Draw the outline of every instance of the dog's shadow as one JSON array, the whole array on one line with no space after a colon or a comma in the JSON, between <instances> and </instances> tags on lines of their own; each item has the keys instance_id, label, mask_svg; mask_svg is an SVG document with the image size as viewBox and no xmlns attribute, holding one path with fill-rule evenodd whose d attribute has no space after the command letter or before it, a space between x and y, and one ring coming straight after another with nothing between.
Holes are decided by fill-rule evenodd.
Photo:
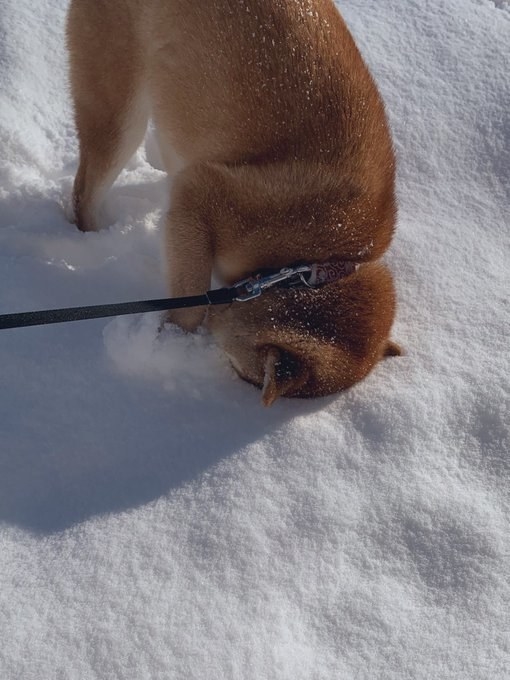
<instances>
[{"instance_id":1,"label":"dog's shadow","mask_svg":"<svg viewBox=\"0 0 510 680\"><path fill-rule=\"evenodd\" d=\"M105 348L102 331L109 322L98 320L0 332L0 363L2 367L2 397L0 401L0 521L41 535L59 532L98 516L114 514L146 505L189 484L199 484L206 473L231 456L257 455L257 447L248 446L283 427L291 418L310 413L324 406L324 401L282 400L269 410L262 407L258 390L242 382L223 366L214 367L214 360L205 365L210 375L200 376L199 350L175 352L168 342L169 358L180 374L174 385L169 369L164 379L144 376L144 368L129 374L130 351L134 351L134 360L143 363L144 354L126 344L122 358L125 371L116 366L116 340L124 341L122 333ZM24 309L5 308L8 312L46 306L68 306L119 300L134 294L140 281L144 282L140 297L160 297L159 278L126 273L125 268L133 268L135 246L152 256L156 246L139 225L128 233L112 230L88 237L67 223L57 202L42 196L9 206L11 211L3 221L4 254L21 270L13 275L13 282L28 280L12 299ZM164 184L163 180L147 187L114 187L111 200L118 206L124 201L125 216L132 210L141 223L146 206L138 206L140 191L151 203L160 204ZM124 256L110 258L121 238ZM49 227L39 234L34 223L37 206L38 221ZM11 229L9 224L21 221L25 228ZM93 268L101 260L101 270ZM49 262L48 249L55 261Z\"/></svg>"},{"instance_id":2,"label":"dog's shadow","mask_svg":"<svg viewBox=\"0 0 510 680\"><path fill-rule=\"evenodd\" d=\"M90 321L62 326L11 331L0 337L0 359L8 357L10 345L15 345L17 365L4 364L3 377L4 398L1 405L2 443L0 458L0 521L40 534L59 532L94 517L117 513L148 504L189 484L200 484L205 473L232 456L257 455L257 448L245 452L247 445L279 429L291 418L318 409L321 401L282 401L270 409L261 407L259 391L222 370L209 386L196 381L192 390L173 389L158 382L116 372L106 354L101 332L104 321Z\"/></svg>"}]
</instances>

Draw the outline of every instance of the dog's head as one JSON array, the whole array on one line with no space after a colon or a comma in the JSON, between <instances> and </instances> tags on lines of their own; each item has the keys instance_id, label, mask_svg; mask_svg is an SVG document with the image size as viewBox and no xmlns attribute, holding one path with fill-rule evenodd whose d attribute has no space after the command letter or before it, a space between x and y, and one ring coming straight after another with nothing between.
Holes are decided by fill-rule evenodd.
<instances>
[{"instance_id":1,"label":"dog's head","mask_svg":"<svg viewBox=\"0 0 510 680\"><path fill-rule=\"evenodd\" d=\"M236 302L228 307L210 309L208 324L240 377L262 389L262 402L268 407L280 396L301 398L324 396L348 388L365 377L381 358L400 354L400 348L388 339L395 314L395 295L391 274L384 266L377 264L364 264L353 275L317 289L271 289L258 298L248 302Z\"/></svg>"}]
</instances>

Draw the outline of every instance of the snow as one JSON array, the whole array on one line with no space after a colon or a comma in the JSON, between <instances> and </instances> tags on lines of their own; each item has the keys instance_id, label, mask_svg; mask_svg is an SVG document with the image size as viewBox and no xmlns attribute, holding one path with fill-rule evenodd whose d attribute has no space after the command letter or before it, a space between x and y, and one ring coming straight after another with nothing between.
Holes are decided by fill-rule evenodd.
<instances>
[{"instance_id":1,"label":"snow","mask_svg":"<svg viewBox=\"0 0 510 680\"><path fill-rule=\"evenodd\" d=\"M173 329L157 336L157 316L130 317L0 332L2 391L0 399L0 674L3 680L172 678L177 680L488 679L510 677L509 488L510 412L509 332L510 4L507 0L345 1L339 4L385 96L399 159L400 228L388 258L397 279L400 307L393 337L405 347L406 357L385 361L368 379L343 395L315 401L283 400L263 410L258 391L237 379L208 334L190 336ZM109 228L95 234L81 234L66 221L77 150L68 97L63 31L65 0L0 0L0 311L11 312L164 296L159 220L166 203L166 177L152 166L153 140L133 158L109 196L106 208Z\"/></svg>"}]
</instances>

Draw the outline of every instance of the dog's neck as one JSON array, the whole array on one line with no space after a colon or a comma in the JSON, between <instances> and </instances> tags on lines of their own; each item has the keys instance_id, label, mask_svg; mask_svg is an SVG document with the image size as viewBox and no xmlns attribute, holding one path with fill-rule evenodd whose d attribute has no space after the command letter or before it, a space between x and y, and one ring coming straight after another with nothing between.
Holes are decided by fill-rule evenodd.
<instances>
[{"instance_id":1,"label":"dog's neck","mask_svg":"<svg viewBox=\"0 0 510 680\"><path fill-rule=\"evenodd\" d=\"M311 273L307 284L312 287L321 286L333 282L351 275L356 272L360 265L357 263L349 261L338 260L336 261L321 263L316 263L311 265Z\"/></svg>"}]
</instances>

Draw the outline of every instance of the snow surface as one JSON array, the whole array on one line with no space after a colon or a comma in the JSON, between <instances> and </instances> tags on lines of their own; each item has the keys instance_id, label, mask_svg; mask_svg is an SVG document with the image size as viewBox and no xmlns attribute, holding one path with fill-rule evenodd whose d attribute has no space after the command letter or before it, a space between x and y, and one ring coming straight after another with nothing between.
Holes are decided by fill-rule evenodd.
<instances>
[{"instance_id":1,"label":"snow surface","mask_svg":"<svg viewBox=\"0 0 510 680\"><path fill-rule=\"evenodd\" d=\"M343 395L311 402L282 400L269 410L261 408L259 392L237 379L207 334L191 336L172 330L157 338L154 315L1 332L0 567L0 676L3 680L76 679L276 680L495 679L510 677L509 491L510 179L510 8L508 0L345 0L339 3L385 96L399 158L400 229L388 258L397 278L400 304L394 337L405 346L407 356L382 363L366 381ZM77 151L69 104L63 32L66 0L0 0L0 310L8 312L162 296L165 292L158 225L167 197L165 176L150 165L153 143L136 155L112 191L107 204L110 228L95 234L80 234L66 219Z\"/></svg>"}]
</instances>

